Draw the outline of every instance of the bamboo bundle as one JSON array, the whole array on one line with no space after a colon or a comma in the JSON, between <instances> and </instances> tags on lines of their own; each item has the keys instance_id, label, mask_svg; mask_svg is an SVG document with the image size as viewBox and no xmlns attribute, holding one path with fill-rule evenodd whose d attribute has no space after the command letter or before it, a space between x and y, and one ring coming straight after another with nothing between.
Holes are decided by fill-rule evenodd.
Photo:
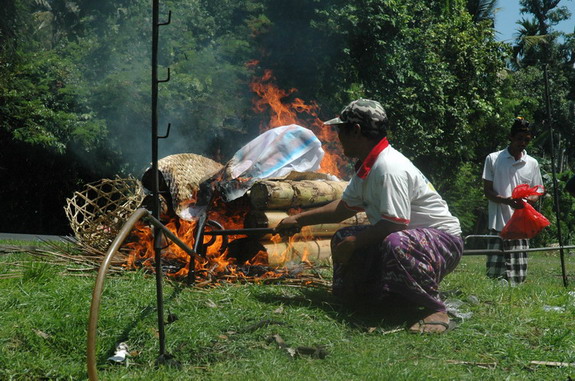
<instances>
[{"instance_id":1,"label":"bamboo bundle","mask_svg":"<svg viewBox=\"0 0 575 381\"><path fill-rule=\"evenodd\" d=\"M322 263L331 263L331 254L330 239L316 239L316 240L292 242L282 242L276 243L270 242L262 243L268 254L268 264L271 266L282 266L289 262L310 262L315 264Z\"/></svg>"},{"instance_id":2,"label":"bamboo bundle","mask_svg":"<svg viewBox=\"0 0 575 381\"><path fill-rule=\"evenodd\" d=\"M315 205L328 203L341 197L348 183L343 181L313 180L303 180L299 181L285 180L264 180L256 183L251 187L249 196L252 207L259 210L286 209L302 207L309 207Z\"/></svg>"},{"instance_id":3,"label":"bamboo bundle","mask_svg":"<svg viewBox=\"0 0 575 381\"><path fill-rule=\"evenodd\" d=\"M331 237L338 230L342 227L360 225L364 225L368 223L367 217L365 213L361 212L352 217L338 223L328 224L312 225L304 228L301 233L296 234L294 237L296 240L309 238L310 236L318 238L323 237ZM264 211L250 211L246 217L243 225L247 228L273 228L277 226L282 219L286 218L289 215L286 211L270 210ZM267 236L260 237L262 241L269 240L272 235L265 235Z\"/></svg>"}]
</instances>

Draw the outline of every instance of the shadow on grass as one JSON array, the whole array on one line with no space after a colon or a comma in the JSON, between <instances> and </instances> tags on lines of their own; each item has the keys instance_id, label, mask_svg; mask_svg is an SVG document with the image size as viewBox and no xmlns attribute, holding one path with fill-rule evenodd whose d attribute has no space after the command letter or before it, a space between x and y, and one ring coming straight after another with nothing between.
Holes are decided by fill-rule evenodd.
<instances>
[{"instance_id":1,"label":"shadow on grass","mask_svg":"<svg viewBox=\"0 0 575 381\"><path fill-rule=\"evenodd\" d=\"M407 327L425 316L429 313L409 304L398 295L389 295L382 303L357 303L353 304L345 303L331 294L327 289L302 289L300 295L292 297L278 295L272 292L264 292L255 296L259 301L264 303L311 308L321 310L333 319L348 325L350 329L364 331L373 328L378 328L384 330L395 329L401 327Z\"/></svg>"},{"instance_id":2,"label":"shadow on grass","mask_svg":"<svg viewBox=\"0 0 575 381\"><path fill-rule=\"evenodd\" d=\"M131 332L138 324L152 313L157 314L157 302L156 304L147 306L142 310L138 316L133 319L131 323L126 326L123 331L119 334L115 344L108 349L104 355L100 356L97 360L97 364L102 364L107 363L107 359L115 354L117 346L120 343L128 340ZM174 290L168 297L163 299L164 303L164 315L166 312L166 308L165 303L172 300L176 299L186 286L173 283ZM164 324L166 325L170 323L170 314L168 308L168 318L164 320ZM163 361L160 357L157 361Z\"/></svg>"}]
</instances>

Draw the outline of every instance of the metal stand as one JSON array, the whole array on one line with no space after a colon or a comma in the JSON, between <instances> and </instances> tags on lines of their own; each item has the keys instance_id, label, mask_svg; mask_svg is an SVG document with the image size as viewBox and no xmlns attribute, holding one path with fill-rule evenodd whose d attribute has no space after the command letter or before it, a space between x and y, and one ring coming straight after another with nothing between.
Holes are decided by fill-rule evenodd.
<instances>
[{"instance_id":1,"label":"metal stand","mask_svg":"<svg viewBox=\"0 0 575 381\"><path fill-rule=\"evenodd\" d=\"M563 246L563 242L561 230L561 225L557 179L556 173L555 158L554 136L551 109L549 89L548 64L544 64L545 88L545 94L547 117L547 121L550 135L551 153L551 160L554 194L554 203L557 225L557 235L559 243L561 264L563 283L566 288L568 285L568 280L566 272L565 261Z\"/></svg>"},{"instance_id":2,"label":"metal stand","mask_svg":"<svg viewBox=\"0 0 575 381\"><path fill-rule=\"evenodd\" d=\"M467 249L463 251L463 256L480 255L499 254L523 252L557 251L558 249L562 253L564 249L575 249L575 245L568 246L552 247L545 247L535 248L521 249L505 250L503 243L503 239L497 235L469 235L464 237L464 240L467 245L467 239L475 238L479 238L491 240L497 240L500 242L499 249Z\"/></svg>"},{"instance_id":3,"label":"metal stand","mask_svg":"<svg viewBox=\"0 0 575 381\"><path fill-rule=\"evenodd\" d=\"M164 23L159 23L159 0L153 0L152 19L152 115L152 162L153 184L153 199L152 214L154 218L159 219L160 202L159 195L158 151L158 139L167 138L169 134L170 125L168 125L168 130L165 136L158 136L157 106L158 88L158 83L169 81L170 73L169 68L166 80L158 80L157 70L158 60L158 50L159 28L160 26L169 24L171 20L171 11L169 12L168 21ZM163 236L160 229L154 226L155 274L156 283L157 305L159 344L159 352L158 363L163 363L171 356L167 355L165 347L164 314L163 291L162 279L163 275L161 259L162 245L162 240Z\"/></svg>"},{"instance_id":4,"label":"metal stand","mask_svg":"<svg viewBox=\"0 0 575 381\"><path fill-rule=\"evenodd\" d=\"M199 207L203 209L197 218L197 221L193 251L198 255L205 258L208 245L204 245L204 230L209 221L208 219L208 215L213 203L215 194L210 184L204 184L200 186L197 200ZM191 254L188 272L187 284L192 286L195 282L195 258Z\"/></svg>"}]
</instances>

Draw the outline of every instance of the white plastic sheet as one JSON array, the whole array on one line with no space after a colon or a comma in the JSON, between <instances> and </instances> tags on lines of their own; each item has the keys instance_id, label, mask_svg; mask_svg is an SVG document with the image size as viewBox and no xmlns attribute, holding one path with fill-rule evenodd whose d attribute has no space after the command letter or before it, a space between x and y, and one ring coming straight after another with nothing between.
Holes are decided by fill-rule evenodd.
<instances>
[{"instance_id":1,"label":"white plastic sheet","mask_svg":"<svg viewBox=\"0 0 575 381\"><path fill-rule=\"evenodd\" d=\"M298 125L292 124L271 129L263 133L236 152L232 158L226 165L224 171L224 177L218 186L227 202L243 196L256 181L268 178L280 178L289 175L292 171L301 172L313 172L319 169L324 153L319 140L311 130Z\"/></svg>"}]
</instances>

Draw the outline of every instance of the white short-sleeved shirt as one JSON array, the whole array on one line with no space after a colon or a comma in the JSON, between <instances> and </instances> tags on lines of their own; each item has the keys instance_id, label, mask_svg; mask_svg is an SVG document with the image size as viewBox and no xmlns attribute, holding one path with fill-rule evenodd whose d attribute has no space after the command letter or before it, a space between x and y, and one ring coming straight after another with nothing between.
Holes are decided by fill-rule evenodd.
<instances>
[{"instance_id":1,"label":"white short-sleeved shirt","mask_svg":"<svg viewBox=\"0 0 575 381\"><path fill-rule=\"evenodd\" d=\"M496 193L504 197L510 197L514 188L518 185L523 184L527 184L531 187L543 184L538 161L523 151L521 159L517 160L509 152L507 147L506 149L489 154L486 158L482 178L493 182L493 188ZM507 205L488 201L488 228L501 231L507 222L512 216L514 209Z\"/></svg>"},{"instance_id":2,"label":"white short-sleeved shirt","mask_svg":"<svg viewBox=\"0 0 575 381\"><path fill-rule=\"evenodd\" d=\"M389 145L385 137L370 153L353 176L342 197L343 202L351 209L359 211L365 211L371 224L375 224L382 219L395 223L406 224L409 229L424 227L436 228L454 235L461 234L460 221L450 213L446 203L420 171L406 157Z\"/></svg>"}]
</instances>

